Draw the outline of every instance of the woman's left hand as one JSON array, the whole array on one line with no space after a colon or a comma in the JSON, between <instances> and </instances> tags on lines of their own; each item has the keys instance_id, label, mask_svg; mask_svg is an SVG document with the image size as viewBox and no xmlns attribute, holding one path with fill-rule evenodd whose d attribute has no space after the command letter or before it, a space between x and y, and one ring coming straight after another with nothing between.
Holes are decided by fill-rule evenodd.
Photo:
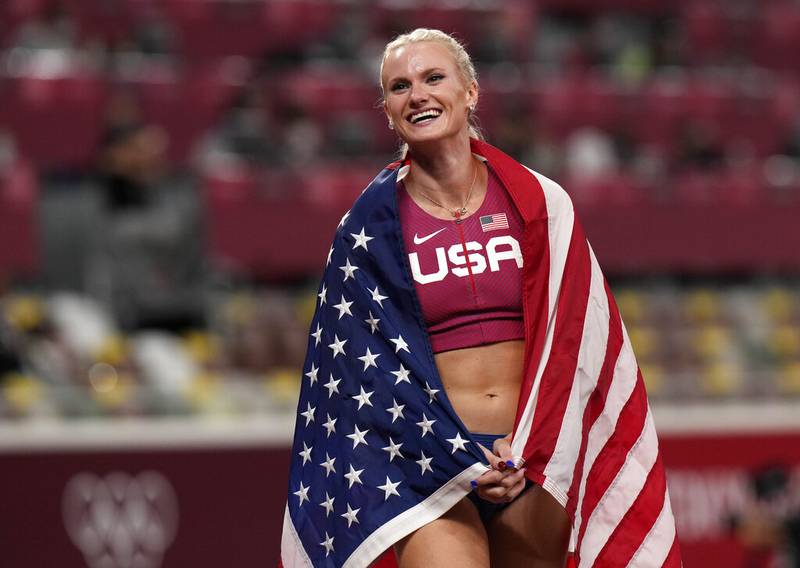
<instances>
[{"instance_id":1,"label":"woman's left hand","mask_svg":"<svg viewBox=\"0 0 800 568\"><path fill-rule=\"evenodd\" d=\"M495 441L493 454L481 446L488 461L492 465L492 469L473 481L474 490L483 499L495 503L509 503L520 494L525 487L525 468L517 469L507 463L513 463L511 452L510 443L505 437Z\"/></svg>"}]
</instances>

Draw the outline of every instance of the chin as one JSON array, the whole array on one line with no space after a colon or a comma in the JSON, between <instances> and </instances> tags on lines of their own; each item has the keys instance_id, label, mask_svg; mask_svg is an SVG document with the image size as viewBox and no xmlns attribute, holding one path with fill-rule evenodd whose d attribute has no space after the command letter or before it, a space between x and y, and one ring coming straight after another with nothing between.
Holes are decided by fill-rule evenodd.
<instances>
[{"instance_id":1,"label":"chin","mask_svg":"<svg viewBox=\"0 0 800 568\"><path fill-rule=\"evenodd\" d=\"M448 140L457 138L461 130L453 132L442 129L431 130L430 132L412 132L403 140L411 146L441 142Z\"/></svg>"}]
</instances>

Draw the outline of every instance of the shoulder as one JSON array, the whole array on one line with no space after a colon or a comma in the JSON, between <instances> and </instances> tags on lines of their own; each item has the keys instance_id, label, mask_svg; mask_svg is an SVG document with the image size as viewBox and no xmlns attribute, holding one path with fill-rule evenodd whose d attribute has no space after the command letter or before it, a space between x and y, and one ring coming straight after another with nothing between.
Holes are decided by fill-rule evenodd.
<instances>
[{"instance_id":1,"label":"shoulder","mask_svg":"<svg viewBox=\"0 0 800 568\"><path fill-rule=\"evenodd\" d=\"M528 172L533 175L541 188L546 204L548 216L552 216L564 213L571 213L575 210L572 201L569 195L561 185L555 181L525 165L521 164Z\"/></svg>"},{"instance_id":2,"label":"shoulder","mask_svg":"<svg viewBox=\"0 0 800 568\"><path fill-rule=\"evenodd\" d=\"M530 220L556 216L564 212L571 213L573 209L571 200L566 192L559 184L540 173L526 166L507 154L485 142L479 141L473 141L473 150L486 157L493 166L522 213L524 219Z\"/></svg>"},{"instance_id":3,"label":"shoulder","mask_svg":"<svg viewBox=\"0 0 800 568\"><path fill-rule=\"evenodd\" d=\"M351 219L356 223L363 225L375 221L378 217L382 218L393 215L395 208L395 200L398 169L402 164L398 162L393 162L381 170L372 181L367 184L346 214L339 226L341 229L347 220Z\"/></svg>"}]
</instances>

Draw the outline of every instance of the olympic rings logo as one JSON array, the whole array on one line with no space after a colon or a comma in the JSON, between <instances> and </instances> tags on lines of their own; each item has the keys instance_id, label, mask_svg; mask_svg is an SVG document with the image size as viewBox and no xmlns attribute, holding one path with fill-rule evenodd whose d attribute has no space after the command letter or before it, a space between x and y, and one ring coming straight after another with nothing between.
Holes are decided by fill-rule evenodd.
<instances>
[{"instance_id":1,"label":"olympic rings logo","mask_svg":"<svg viewBox=\"0 0 800 568\"><path fill-rule=\"evenodd\" d=\"M112 472L103 478L88 472L77 473L66 485L62 500L62 511L65 528L72 541L81 552L90 568L160 568L164 554L176 536L179 518L177 498L173 487L161 473L146 470L135 477L123 472Z\"/></svg>"}]
</instances>

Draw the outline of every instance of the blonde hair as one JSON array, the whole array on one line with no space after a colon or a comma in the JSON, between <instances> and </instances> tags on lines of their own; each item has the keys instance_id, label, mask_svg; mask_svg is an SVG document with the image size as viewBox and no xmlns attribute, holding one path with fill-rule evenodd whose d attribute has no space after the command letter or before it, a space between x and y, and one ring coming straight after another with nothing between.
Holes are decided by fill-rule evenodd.
<instances>
[{"instance_id":1,"label":"blonde hair","mask_svg":"<svg viewBox=\"0 0 800 568\"><path fill-rule=\"evenodd\" d=\"M383 68L387 55L393 50L409 44L421 42L436 42L446 47L453 57L465 85L478 84L476 69L463 44L454 37L438 29L418 28L410 32L397 36L386 45L381 60L379 77L383 77ZM468 131L471 138L483 140L484 138L476 119L474 111L470 111L468 118ZM383 99L385 97L384 87L381 80L379 80ZM401 151L404 156L407 150L407 146L404 142Z\"/></svg>"}]
</instances>

